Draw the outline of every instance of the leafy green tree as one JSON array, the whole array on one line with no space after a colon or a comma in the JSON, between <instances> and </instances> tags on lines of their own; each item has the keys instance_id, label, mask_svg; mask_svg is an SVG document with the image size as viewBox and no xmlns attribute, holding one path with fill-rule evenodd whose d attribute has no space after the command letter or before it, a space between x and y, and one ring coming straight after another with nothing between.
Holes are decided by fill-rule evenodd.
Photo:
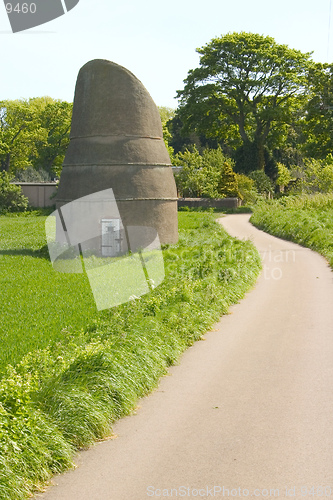
<instances>
[{"instance_id":1,"label":"leafy green tree","mask_svg":"<svg viewBox=\"0 0 333 500\"><path fill-rule=\"evenodd\" d=\"M43 97L22 100L6 101L0 101L0 170L16 173L29 167L58 173L60 169L69 140L69 134L72 111L72 104L55 100L49 97Z\"/></svg>"},{"instance_id":2,"label":"leafy green tree","mask_svg":"<svg viewBox=\"0 0 333 500\"><path fill-rule=\"evenodd\" d=\"M31 164L30 156L36 151L36 142L45 133L40 128L36 114L36 107L31 105L30 100L16 100L12 101L0 101L0 168L1 170L14 172Z\"/></svg>"},{"instance_id":3,"label":"leafy green tree","mask_svg":"<svg viewBox=\"0 0 333 500\"><path fill-rule=\"evenodd\" d=\"M170 107L162 106L160 106L158 107L162 124L162 126L166 124L169 120L173 118L175 114L175 109L174 109Z\"/></svg>"},{"instance_id":4,"label":"leafy green tree","mask_svg":"<svg viewBox=\"0 0 333 500\"><path fill-rule=\"evenodd\" d=\"M227 139L223 138L209 136L209 137L201 133L199 134L194 131L189 131L187 135L183 133L183 123L178 114L168 121L166 125L169 132L169 138L168 142L175 154L183 152L187 149L191 149L194 145L200 152L207 148L212 149L216 149L221 147L226 156L232 157L233 151Z\"/></svg>"},{"instance_id":5,"label":"leafy green tree","mask_svg":"<svg viewBox=\"0 0 333 500\"><path fill-rule=\"evenodd\" d=\"M236 173L234 172L230 163L228 161L224 162L218 183L218 192L220 196L225 197L240 197L237 178Z\"/></svg>"},{"instance_id":6,"label":"leafy green tree","mask_svg":"<svg viewBox=\"0 0 333 500\"><path fill-rule=\"evenodd\" d=\"M179 116L176 115L166 123L166 125L168 132L168 143L172 148L175 154L183 152L191 149L194 145L197 149L201 149L202 144L199 137L195 132L190 132L187 136L183 132L183 123Z\"/></svg>"},{"instance_id":7,"label":"leafy green tree","mask_svg":"<svg viewBox=\"0 0 333 500\"><path fill-rule=\"evenodd\" d=\"M172 138L168 125L168 122L173 118L175 114L175 110L169 107L161 106L158 107L159 111L162 125L163 133L163 137L164 141L169 153L171 160L173 159L174 151L173 147L171 146L170 142Z\"/></svg>"},{"instance_id":8,"label":"leafy green tree","mask_svg":"<svg viewBox=\"0 0 333 500\"><path fill-rule=\"evenodd\" d=\"M208 135L233 136L234 146L244 146L251 153L253 166L260 171L265 168L265 144L276 135L275 143L279 138L279 129L292 121L293 114L303 107L308 98L308 72L312 64L310 54L291 49L287 46L277 44L273 38L256 34L242 32L228 34L219 38L214 38L205 46L197 50L200 55L200 67L189 71L184 88L176 94L181 101L177 114L183 122L185 131L192 130Z\"/></svg>"},{"instance_id":9,"label":"leafy green tree","mask_svg":"<svg viewBox=\"0 0 333 500\"><path fill-rule=\"evenodd\" d=\"M306 113L302 125L305 141L302 149L307 156L318 159L325 159L328 154L333 150L333 64L324 64L318 63L312 67L309 77L309 83L311 91L311 98L307 104L306 109Z\"/></svg>"},{"instance_id":10,"label":"leafy green tree","mask_svg":"<svg viewBox=\"0 0 333 500\"><path fill-rule=\"evenodd\" d=\"M48 103L43 110L42 108L39 118L41 127L46 132L41 136L41 140L36 142L36 154L32 161L34 167L38 170L42 169L51 174L61 175L60 174L65 154L69 144L69 136L71 124L73 104L65 101L56 100Z\"/></svg>"},{"instance_id":11,"label":"leafy green tree","mask_svg":"<svg viewBox=\"0 0 333 500\"><path fill-rule=\"evenodd\" d=\"M277 164L278 172L278 176L276 182L276 183L279 188L280 192L284 192L285 187L291 182L292 178L292 176L290 170L283 164L279 162Z\"/></svg>"}]
</instances>

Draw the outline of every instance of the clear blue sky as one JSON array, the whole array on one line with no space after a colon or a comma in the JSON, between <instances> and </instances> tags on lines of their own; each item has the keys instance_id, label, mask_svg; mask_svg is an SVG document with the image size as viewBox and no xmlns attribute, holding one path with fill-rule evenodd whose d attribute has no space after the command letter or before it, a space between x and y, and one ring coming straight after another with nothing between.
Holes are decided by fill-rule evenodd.
<instances>
[{"instance_id":1,"label":"clear blue sky","mask_svg":"<svg viewBox=\"0 0 333 500\"><path fill-rule=\"evenodd\" d=\"M0 100L35 97L45 95L69 101L73 100L76 77L81 66L90 60L98 58L111 60L128 68L141 80L158 105L176 107L178 102L174 99L177 89L181 89L188 70L197 66L199 59L195 49L208 43L213 37L235 31L247 31L273 36L277 41L304 52L313 51L313 60L324 62L333 62L333 18L329 30L330 0L164 0L80 0L79 4L65 15L44 25L25 32L12 34L4 6L0 2Z\"/></svg>"}]
</instances>

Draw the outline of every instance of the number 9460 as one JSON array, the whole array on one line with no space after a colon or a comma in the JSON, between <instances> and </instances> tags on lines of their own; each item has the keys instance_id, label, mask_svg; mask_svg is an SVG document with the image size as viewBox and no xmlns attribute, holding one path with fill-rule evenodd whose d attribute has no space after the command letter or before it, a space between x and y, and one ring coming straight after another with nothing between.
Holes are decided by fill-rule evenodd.
<instances>
[{"instance_id":1,"label":"number 9460","mask_svg":"<svg viewBox=\"0 0 333 500\"><path fill-rule=\"evenodd\" d=\"M36 13L37 8L35 3L21 3L23 4L18 3L15 5L11 3L8 3L5 5L7 13L10 14L14 12L19 13L25 14L29 13L33 14Z\"/></svg>"}]
</instances>

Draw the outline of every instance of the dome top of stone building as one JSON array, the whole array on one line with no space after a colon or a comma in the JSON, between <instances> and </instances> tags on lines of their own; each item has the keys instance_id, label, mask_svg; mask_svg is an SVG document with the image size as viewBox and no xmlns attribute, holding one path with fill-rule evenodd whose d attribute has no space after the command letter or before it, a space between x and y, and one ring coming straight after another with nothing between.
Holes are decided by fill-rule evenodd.
<instances>
[{"instance_id":1,"label":"dome top of stone building","mask_svg":"<svg viewBox=\"0 0 333 500\"><path fill-rule=\"evenodd\" d=\"M132 136L158 138L163 138L161 122L158 109L150 95L140 80L127 69L111 61L97 59L89 62L82 67L78 75L75 92L71 133L71 138L81 137L104 136Z\"/></svg>"}]
</instances>

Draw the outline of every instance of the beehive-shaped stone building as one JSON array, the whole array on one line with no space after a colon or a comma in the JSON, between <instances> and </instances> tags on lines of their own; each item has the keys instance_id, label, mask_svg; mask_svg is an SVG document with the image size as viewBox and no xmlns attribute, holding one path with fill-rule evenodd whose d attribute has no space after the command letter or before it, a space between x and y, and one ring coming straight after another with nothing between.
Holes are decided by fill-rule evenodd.
<instances>
[{"instance_id":1,"label":"beehive-shaped stone building","mask_svg":"<svg viewBox=\"0 0 333 500\"><path fill-rule=\"evenodd\" d=\"M78 75L75 92L70 142L65 158L56 199L57 208L88 195L112 188L122 221L124 226L142 226L155 228L162 244L178 242L177 209L177 194L169 156L163 140L162 126L158 109L142 83L128 70L112 62L104 60L93 60L82 67Z\"/></svg>"}]
</instances>

